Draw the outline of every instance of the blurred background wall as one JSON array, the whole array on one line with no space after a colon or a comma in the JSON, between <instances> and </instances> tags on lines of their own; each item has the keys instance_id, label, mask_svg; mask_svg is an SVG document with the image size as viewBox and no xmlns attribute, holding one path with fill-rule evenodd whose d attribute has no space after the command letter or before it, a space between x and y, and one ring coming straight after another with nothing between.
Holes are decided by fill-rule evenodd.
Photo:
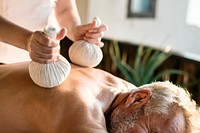
<instances>
[{"instance_id":1,"label":"blurred background wall","mask_svg":"<svg viewBox=\"0 0 200 133\"><path fill-rule=\"evenodd\" d=\"M128 0L77 0L79 10L83 23L90 22L94 16L99 16L102 20L105 23L109 26L109 30L105 34L105 38L109 39L113 39L123 41L140 44L149 45L154 47L163 49L167 46L171 48L175 52L185 57L194 59L200 61L200 29L195 25L191 25L187 23L187 19L189 14L189 9L193 9L191 7L189 8L191 2L196 0L156 0L155 13L155 18L127 18L128 6Z\"/></svg>"}]
</instances>

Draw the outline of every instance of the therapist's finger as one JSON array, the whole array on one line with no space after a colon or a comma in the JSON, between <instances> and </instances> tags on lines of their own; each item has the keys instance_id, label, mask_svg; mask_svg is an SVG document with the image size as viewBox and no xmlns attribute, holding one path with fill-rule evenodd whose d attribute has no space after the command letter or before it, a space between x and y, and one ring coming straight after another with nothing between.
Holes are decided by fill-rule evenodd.
<instances>
[{"instance_id":1,"label":"therapist's finger","mask_svg":"<svg viewBox=\"0 0 200 133\"><path fill-rule=\"evenodd\" d=\"M103 24L98 27L96 27L88 31L88 33L95 33L104 32L108 30L108 26L104 24Z\"/></svg>"},{"instance_id":2,"label":"therapist's finger","mask_svg":"<svg viewBox=\"0 0 200 133\"><path fill-rule=\"evenodd\" d=\"M62 28L57 34L56 40L57 38L57 40L61 40L66 36L67 32L67 29L66 28Z\"/></svg>"}]
</instances>

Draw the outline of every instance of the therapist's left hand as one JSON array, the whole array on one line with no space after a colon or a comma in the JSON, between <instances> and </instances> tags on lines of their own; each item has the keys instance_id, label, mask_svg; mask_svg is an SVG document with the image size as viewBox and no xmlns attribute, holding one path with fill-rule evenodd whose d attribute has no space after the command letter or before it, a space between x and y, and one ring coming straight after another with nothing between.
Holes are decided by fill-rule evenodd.
<instances>
[{"instance_id":1,"label":"therapist's left hand","mask_svg":"<svg viewBox=\"0 0 200 133\"><path fill-rule=\"evenodd\" d=\"M68 31L68 37L73 41L84 40L91 43L95 43L97 46L102 47L104 46L103 42L101 42L102 37L103 39L104 33L104 32L108 30L108 26L104 24L101 24L99 27L96 20L93 21L93 22L83 25L81 25L77 26L72 29L70 30L72 31Z\"/></svg>"}]
</instances>

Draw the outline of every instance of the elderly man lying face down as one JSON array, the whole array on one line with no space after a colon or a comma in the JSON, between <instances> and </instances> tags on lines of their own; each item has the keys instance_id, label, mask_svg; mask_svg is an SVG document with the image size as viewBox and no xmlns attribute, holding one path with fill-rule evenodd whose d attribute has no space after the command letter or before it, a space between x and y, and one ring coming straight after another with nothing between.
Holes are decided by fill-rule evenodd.
<instances>
[{"instance_id":1,"label":"elderly man lying face down","mask_svg":"<svg viewBox=\"0 0 200 133\"><path fill-rule=\"evenodd\" d=\"M108 132L112 133L200 133L200 112L199 107L197 107L195 102L191 100L189 93L185 91L185 90L174 85L169 82L155 82L155 83L144 85L140 87L135 91L122 94L116 97L111 106L106 112Z\"/></svg>"},{"instance_id":2,"label":"elderly man lying face down","mask_svg":"<svg viewBox=\"0 0 200 133\"><path fill-rule=\"evenodd\" d=\"M40 87L34 84L30 78L28 72L28 62L9 65L0 65L0 132L3 133L108 133L150 133L199 133L199 113L194 102L191 101L189 95L183 90L167 82L160 82L154 83L137 88L133 85L104 71L93 68L83 68L73 65L69 77L61 85L50 89ZM105 118L106 114L107 121Z\"/></svg>"}]
</instances>

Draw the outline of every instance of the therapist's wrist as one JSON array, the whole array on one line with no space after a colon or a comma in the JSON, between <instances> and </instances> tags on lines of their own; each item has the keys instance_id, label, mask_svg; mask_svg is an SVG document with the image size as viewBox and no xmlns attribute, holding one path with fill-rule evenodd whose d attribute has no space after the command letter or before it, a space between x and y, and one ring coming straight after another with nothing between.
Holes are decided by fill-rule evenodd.
<instances>
[{"instance_id":1,"label":"therapist's wrist","mask_svg":"<svg viewBox=\"0 0 200 133\"><path fill-rule=\"evenodd\" d=\"M67 34L66 35L70 40L75 41L76 41L76 39L74 33L76 29L76 27L72 27L69 29L67 29Z\"/></svg>"},{"instance_id":2,"label":"therapist's wrist","mask_svg":"<svg viewBox=\"0 0 200 133\"><path fill-rule=\"evenodd\" d=\"M27 31L26 40L26 42L24 47L25 51L26 49L29 53L30 49L30 42L33 32L29 31Z\"/></svg>"}]
</instances>

